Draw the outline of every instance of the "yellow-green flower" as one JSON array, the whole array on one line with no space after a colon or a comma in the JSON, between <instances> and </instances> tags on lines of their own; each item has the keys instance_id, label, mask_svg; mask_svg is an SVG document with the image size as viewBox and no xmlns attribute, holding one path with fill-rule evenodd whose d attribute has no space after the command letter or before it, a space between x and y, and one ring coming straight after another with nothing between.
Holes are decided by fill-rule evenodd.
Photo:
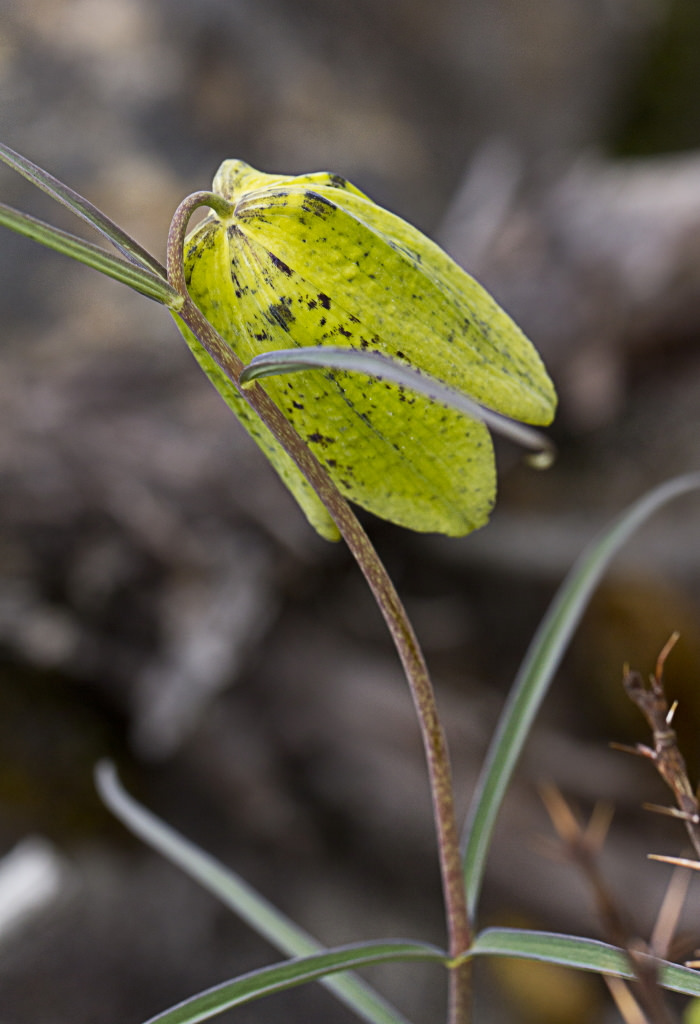
<instances>
[{"instance_id":1,"label":"yellow-green flower","mask_svg":"<svg viewBox=\"0 0 700 1024\"><path fill-rule=\"evenodd\" d=\"M309 345L347 346L380 353L433 376L507 416L534 424L549 424L556 405L555 391L533 346L491 297L437 246L411 225L380 207L343 178L325 172L292 177L259 173L241 161L224 161L212 187L233 205L228 217L211 212L189 235L185 247L185 275L192 299L244 363L263 352ZM317 456L343 495L377 515L412 529L460 536L486 523L495 497L495 465L490 435L482 423L397 385L342 371L314 370L266 379L262 385ZM327 538L337 536L334 524L299 470L189 331L184 333L199 363L294 494L314 527Z\"/></svg>"}]
</instances>

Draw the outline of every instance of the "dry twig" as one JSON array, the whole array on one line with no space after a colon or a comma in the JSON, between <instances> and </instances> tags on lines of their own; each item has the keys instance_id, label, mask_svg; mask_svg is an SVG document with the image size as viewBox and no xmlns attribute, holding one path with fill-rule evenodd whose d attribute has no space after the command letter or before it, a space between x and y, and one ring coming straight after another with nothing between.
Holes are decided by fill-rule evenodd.
<instances>
[{"instance_id":1,"label":"dry twig","mask_svg":"<svg viewBox=\"0 0 700 1024\"><path fill-rule=\"evenodd\" d=\"M669 808L646 804L647 808L682 820L696 854L700 859L700 804L688 777L685 761L678 747L676 734L671 725L677 706L675 702L669 706L663 683L663 672L666 659L678 640L679 634L674 632L658 656L655 674L650 676L648 686L639 672L631 671L625 666L623 684L628 695L643 713L652 731L653 747L641 744L630 747L615 745L617 749L625 750L650 759L654 764L659 774L674 794L677 807Z\"/></svg>"},{"instance_id":2,"label":"dry twig","mask_svg":"<svg viewBox=\"0 0 700 1024\"><path fill-rule=\"evenodd\" d=\"M626 951L636 982L633 995L629 986L618 978L609 987L614 999L627 1024L669 1024L672 1020L663 998L662 990L658 984L656 962L645 943L641 942L633 924L619 907L615 895L606 883L599 866L598 857L606 837L612 814L610 809L600 805L595 808L587 826L583 828L563 797L555 787L548 786L542 788L542 797L560 841L565 858L577 866L586 879L594 896L606 939Z\"/></svg>"}]
</instances>

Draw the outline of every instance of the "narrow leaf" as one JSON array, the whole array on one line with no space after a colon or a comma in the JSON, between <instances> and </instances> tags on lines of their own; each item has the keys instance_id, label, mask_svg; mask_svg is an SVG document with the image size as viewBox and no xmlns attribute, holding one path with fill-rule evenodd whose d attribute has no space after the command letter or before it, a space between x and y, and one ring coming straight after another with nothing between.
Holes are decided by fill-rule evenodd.
<instances>
[{"instance_id":1,"label":"narrow leaf","mask_svg":"<svg viewBox=\"0 0 700 1024\"><path fill-rule=\"evenodd\" d=\"M207 990L150 1019L146 1024L193 1024L208 1019L233 1007L324 977L330 973L393 961L424 961L445 962L444 953L428 945L399 941L388 941L341 947L254 971Z\"/></svg>"},{"instance_id":2,"label":"narrow leaf","mask_svg":"<svg viewBox=\"0 0 700 1024\"><path fill-rule=\"evenodd\" d=\"M37 187L49 195L102 234L128 257L130 261L148 269L161 278L167 279L165 268L146 250L103 213L82 196L31 161L0 143L0 160L15 170Z\"/></svg>"},{"instance_id":3,"label":"narrow leaf","mask_svg":"<svg viewBox=\"0 0 700 1024\"><path fill-rule=\"evenodd\" d=\"M628 957L623 950L600 941L580 937L535 931L503 928L490 928L481 933L475 940L470 952L473 956L490 955L515 957L528 960L533 960L630 979L634 977ZM688 995L700 995L700 972L656 958L651 958L658 966L658 981L663 988Z\"/></svg>"},{"instance_id":4,"label":"narrow leaf","mask_svg":"<svg viewBox=\"0 0 700 1024\"><path fill-rule=\"evenodd\" d=\"M426 373L409 367L388 356L379 353L334 346L304 346L304 347L267 352L254 357L241 374L241 383L245 384L269 376L322 368L354 372L392 382L420 393L438 403L458 410L485 424L492 430L536 452L538 459L551 463L553 450L550 441L539 432L492 410L467 394L445 384Z\"/></svg>"},{"instance_id":5,"label":"narrow leaf","mask_svg":"<svg viewBox=\"0 0 700 1024\"><path fill-rule=\"evenodd\" d=\"M113 255L95 244L47 224L29 215L0 203L0 224L30 239L83 263L149 297L176 310L182 306L184 299L162 277L129 261Z\"/></svg>"},{"instance_id":6,"label":"narrow leaf","mask_svg":"<svg viewBox=\"0 0 700 1024\"><path fill-rule=\"evenodd\" d=\"M496 820L504 795L534 719L570 639L595 588L613 557L636 529L660 507L674 498L700 487L700 474L695 473L672 479L651 491L631 506L595 539L578 560L562 584L534 637L517 676L490 746L469 814L465 836L464 870L470 913L474 915L482 883L486 860Z\"/></svg>"},{"instance_id":7,"label":"narrow leaf","mask_svg":"<svg viewBox=\"0 0 700 1024\"><path fill-rule=\"evenodd\" d=\"M101 762L96 768L96 784L103 801L123 824L146 843L180 868L229 908L280 951L291 956L303 956L322 952L324 947L270 903L237 875L159 819L133 799L121 786L113 765L109 762ZM390 1005L358 977L348 976L327 979L324 983L337 997L370 1024L407 1024L406 1018Z\"/></svg>"}]
</instances>

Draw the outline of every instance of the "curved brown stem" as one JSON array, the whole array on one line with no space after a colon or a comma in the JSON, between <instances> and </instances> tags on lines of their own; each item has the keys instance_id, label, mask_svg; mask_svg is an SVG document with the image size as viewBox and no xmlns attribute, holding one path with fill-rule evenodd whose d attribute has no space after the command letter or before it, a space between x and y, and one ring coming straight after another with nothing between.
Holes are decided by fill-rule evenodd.
<instances>
[{"instance_id":1,"label":"curved brown stem","mask_svg":"<svg viewBox=\"0 0 700 1024\"><path fill-rule=\"evenodd\" d=\"M366 579L390 632L405 672L418 718L426 757L437 837L451 957L456 959L470 948L472 936L468 918L459 847L449 755L426 662L407 614L387 572L363 528L324 469L282 413L258 383L242 389L238 380L245 365L217 332L189 297L184 275L183 254L185 229L192 212L205 204L226 215L231 209L231 204L213 193L199 192L188 197L178 208L172 222L168 242L167 266L169 282L186 300L177 314L193 332L210 356L238 388L241 394L292 458L327 508ZM468 960L451 968L449 1024L466 1024L471 1018L471 968Z\"/></svg>"}]
</instances>

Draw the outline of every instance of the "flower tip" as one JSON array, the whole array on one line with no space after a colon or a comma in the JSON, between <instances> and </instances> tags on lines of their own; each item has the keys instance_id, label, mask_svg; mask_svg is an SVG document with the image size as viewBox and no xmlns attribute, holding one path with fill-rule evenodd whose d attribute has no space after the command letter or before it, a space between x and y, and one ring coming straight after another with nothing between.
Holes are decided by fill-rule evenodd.
<instances>
[{"instance_id":1,"label":"flower tip","mask_svg":"<svg viewBox=\"0 0 700 1024\"><path fill-rule=\"evenodd\" d=\"M550 468L556 460L557 454L556 447L551 443L549 443L539 451L530 453L525 456L526 463L532 468L538 470L545 470Z\"/></svg>"}]
</instances>

